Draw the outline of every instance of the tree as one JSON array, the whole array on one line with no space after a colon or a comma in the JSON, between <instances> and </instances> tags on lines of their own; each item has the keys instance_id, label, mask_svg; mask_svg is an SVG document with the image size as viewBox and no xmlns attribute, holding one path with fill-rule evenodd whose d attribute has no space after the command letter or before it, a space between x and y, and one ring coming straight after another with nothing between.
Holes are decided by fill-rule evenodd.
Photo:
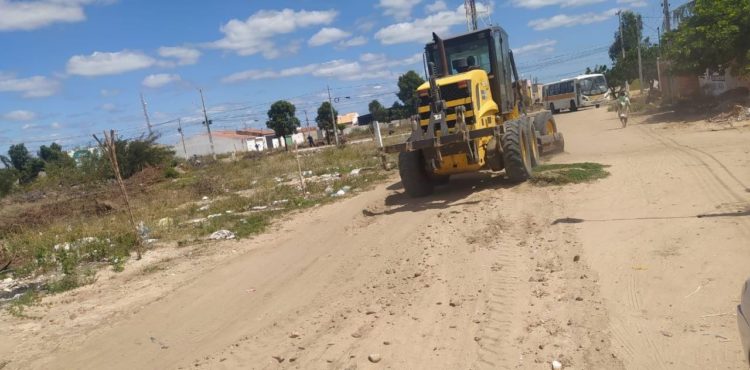
<instances>
[{"instance_id":1,"label":"tree","mask_svg":"<svg viewBox=\"0 0 750 370\"><path fill-rule=\"evenodd\" d=\"M706 69L722 72L729 67L734 75L750 75L750 15L750 3L746 0L695 0L691 8L681 13L683 17L677 29L664 35L665 54L672 63L672 69L677 72L697 74L705 73Z\"/></svg>"},{"instance_id":2,"label":"tree","mask_svg":"<svg viewBox=\"0 0 750 370\"><path fill-rule=\"evenodd\" d=\"M384 108L381 103L377 100L372 100L368 105L368 107L369 113L373 114L378 111L383 110Z\"/></svg>"},{"instance_id":3,"label":"tree","mask_svg":"<svg viewBox=\"0 0 750 370\"><path fill-rule=\"evenodd\" d=\"M133 140L118 139L115 144L117 158L121 173L123 178L128 178L148 167L157 167L165 165L169 165L174 158L174 151L157 143L158 137L150 135Z\"/></svg>"},{"instance_id":4,"label":"tree","mask_svg":"<svg viewBox=\"0 0 750 370\"><path fill-rule=\"evenodd\" d=\"M300 125L299 119L295 116L296 108L292 103L284 100L279 100L272 104L267 113L268 117L266 124L268 128L273 129L277 138L280 137L284 139L285 148L288 150L286 143L286 136L293 134Z\"/></svg>"},{"instance_id":5,"label":"tree","mask_svg":"<svg viewBox=\"0 0 750 370\"><path fill-rule=\"evenodd\" d=\"M397 94L398 97L404 105L409 115L413 115L417 113L417 104L419 100L417 93L417 88L425 82L417 72L411 70L400 76L399 75L398 84L399 91Z\"/></svg>"},{"instance_id":6,"label":"tree","mask_svg":"<svg viewBox=\"0 0 750 370\"><path fill-rule=\"evenodd\" d=\"M46 162L51 162L59 160L68 154L62 152L62 147L58 144L53 142L49 147L43 145L39 148L38 155L39 158Z\"/></svg>"},{"instance_id":7,"label":"tree","mask_svg":"<svg viewBox=\"0 0 750 370\"><path fill-rule=\"evenodd\" d=\"M11 166L15 169L20 183L23 184L27 184L33 181L44 168L44 163L41 159L32 157L29 153L24 144L11 145L8 151L8 155Z\"/></svg>"},{"instance_id":8,"label":"tree","mask_svg":"<svg viewBox=\"0 0 750 370\"><path fill-rule=\"evenodd\" d=\"M658 54L658 46L651 44L649 37L639 42L643 27L641 15L630 11L625 11L621 14L622 24L622 35L619 26L614 35L614 39L609 49L609 56L613 63L611 69L607 69L606 66L595 66L594 73L603 73L611 90L631 82L639 77L638 66L638 48L640 47L644 81L640 81L643 86L651 86L653 82L657 78L656 61ZM623 45L625 50L624 58L622 51ZM597 72L597 67L602 72Z\"/></svg>"},{"instance_id":9,"label":"tree","mask_svg":"<svg viewBox=\"0 0 750 370\"><path fill-rule=\"evenodd\" d=\"M605 65L595 65L593 69L589 67L586 68L585 73L586 74L606 74L608 71L608 67Z\"/></svg>"},{"instance_id":10,"label":"tree","mask_svg":"<svg viewBox=\"0 0 750 370\"><path fill-rule=\"evenodd\" d=\"M58 144L53 142L49 147L42 145L37 154L40 159L45 162L45 172L51 167L56 167L67 168L75 166L75 161L69 157L67 153L63 151L61 146Z\"/></svg>"},{"instance_id":11,"label":"tree","mask_svg":"<svg viewBox=\"0 0 750 370\"><path fill-rule=\"evenodd\" d=\"M404 119L409 118L410 115L408 111L404 105L397 101L395 101L391 107L389 109L391 116L392 119Z\"/></svg>"},{"instance_id":12,"label":"tree","mask_svg":"<svg viewBox=\"0 0 750 370\"><path fill-rule=\"evenodd\" d=\"M12 190L14 185L17 180L15 171L10 168L0 168L0 198L1 198L9 194Z\"/></svg>"},{"instance_id":13,"label":"tree","mask_svg":"<svg viewBox=\"0 0 750 370\"><path fill-rule=\"evenodd\" d=\"M24 143L19 144L11 145L8 151L8 156L10 160L12 167L19 171L23 171L31 160L32 158L29 153Z\"/></svg>"},{"instance_id":14,"label":"tree","mask_svg":"<svg viewBox=\"0 0 750 370\"><path fill-rule=\"evenodd\" d=\"M638 44L638 38L642 31L642 22L641 15L630 11L623 11L621 15L622 29L622 36L620 32L620 26L617 29L614 36L614 40L609 49L609 57L614 62L620 58L622 58L622 48L624 47L626 53L631 50L635 50L635 48ZM621 39L624 34L624 45L621 44Z\"/></svg>"},{"instance_id":15,"label":"tree","mask_svg":"<svg viewBox=\"0 0 750 370\"><path fill-rule=\"evenodd\" d=\"M374 120L380 122L387 122L390 112L384 107L382 105L378 100L374 100L369 103L368 108L369 111L372 115Z\"/></svg>"},{"instance_id":16,"label":"tree","mask_svg":"<svg viewBox=\"0 0 750 370\"><path fill-rule=\"evenodd\" d=\"M331 105L328 101L324 101L320 106L317 111L317 115L315 120L319 128L325 131L328 144L330 144L330 138L333 133L333 123L338 113Z\"/></svg>"}]
</instances>

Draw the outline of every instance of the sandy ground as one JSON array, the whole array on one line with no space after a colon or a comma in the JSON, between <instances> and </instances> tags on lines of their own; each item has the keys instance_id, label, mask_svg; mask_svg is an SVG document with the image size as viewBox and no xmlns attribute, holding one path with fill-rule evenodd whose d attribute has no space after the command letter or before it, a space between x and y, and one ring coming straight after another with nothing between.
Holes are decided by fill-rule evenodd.
<instances>
[{"instance_id":1,"label":"sandy ground","mask_svg":"<svg viewBox=\"0 0 750 370\"><path fill-rule=\"evenodd\" d=\"M101 272L95 284L46 299L28 312L35 319L21 319L0 313L0 369L168 369L172 368L427 369L549 369L551 361L558 360L568 369L744 369L734 312L742 282L750 275L750 217L735 212L748 210L750 195L750 130L702 125L649 124L636 117L622 130L613 114L600 108L555 116L567 140L567 152L551 158L552 162L595 161L610 165L611 177L594 183L560 187L514 186L489 173L457 177L431 197L414 201L404 196L396 179L340 202L293 215L266 234L251 239L184 248L162 248L129 265L124 273ZM559 222L579 218L579 223Z\"/></svg>"}]
</instances>

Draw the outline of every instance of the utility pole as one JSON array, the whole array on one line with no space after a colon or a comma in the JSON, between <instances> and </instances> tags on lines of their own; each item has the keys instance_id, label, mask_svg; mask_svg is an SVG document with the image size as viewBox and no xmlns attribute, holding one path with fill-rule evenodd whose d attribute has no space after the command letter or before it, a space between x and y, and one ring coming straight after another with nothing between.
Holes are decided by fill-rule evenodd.
<instances>
[{"instance_id":1,"label":"utility pole","mask_svg":"<svg viewBox=\"0 0 750 370\"><path fill-rule=\"evenodd\" d=\"M643 90L644 92L643 85L644 83L642 70L641 49L641 20L642 19L638 18L638 28L637 26L638 36L637 54L638 60L638 67L640 87L640 95L643 96Z\"/></svg>"},{"instance_id":2,"label":"utility pole","mask_svg":"<svg viewBox=\"0 0 750 370\"><path fill-rule=\"evenodd\" d=\"M305 109L304 112L306 123L306 127L310 128L308 127L310 126L308 117L307 112Z\"/></svg>"},{"instance_id":3,"label":"utility pole","mask_svg":"<svg viewBox=\"0 0 750 370\"><path fill-rule=\"evenodd\" d=\"M178 132L180 133L181 139L182 144L186 160L188 157L188 156L185 143L183 130L181 126L181 119L178 118Z\"/></svg>"},{"instance_id":4,"label":"utility pole","mask_svg":"<svg viewBox=\"0 0 750 370\"><path fill-rule=\"evenodd\" d=\"M141 93L140 95L142 106L149 133L149 136L153 136L152 128L150 120L147 109L147 104L145 101L143 94Z\"/></svg>"},{"instance_id":5,"label":"utility pole","mask_svg":"<svg viewBox=\"0 0 750 370\"><path fill-rule=\"evenodd\" d=\"M625 59L624 37L623 31L622 20L621 15L622 11L618 11L617 13L618 17L618 21L619 27L621 51L623 60Z\"/></svg>"},{"instance_id":6,"label":"utility pole","mask_svg":"<svg viewBox=\"0 0 750 370\"><path fill-rule=\"evenodd\" d=\"M671 31L670 14L669 8L669 4L668 0L663 0L662 7L663 5L664 24L664 28L665 32L667 32Z\"/></svg>"},{"instance_id":7,"label":"utility pole","mask_svg":"<svg viewBox=\"0 0 750 370\"><path fill-rule=\"evenodd\" d=\"M622 11L621 10L617 12L618 18L619 29L620 37L620 41L622 57L622 61L624 64L625 60L624 35L623 30L622 19L621 15ZM629 83L626 76L625 81L625 88L628 93L629 93Z\"/></svg>"},{"instance_id":8,"label":"utility pole","mask_svg":"<svg viewBox=\"0 0 750 370\"><path fill-rule=\"evenodd\" d=\"M663 24L665 33L671 32L671 20L669 8L669 0L662 0L663 14L664 19ZM667 70L667 81L668 91L666 95L668 97L668 101L671 105L672 100L673 88L673 83L672 74L670 70L671 66L671 61L668 61L669 68ZM664 90L662 86L659 87L664 94ZM660 48L662 47L660 39Z\"/></svg>"},{"instance_id":9,"label":"utility pole","mask_svg":"<svg viewBox=\"0 0 750 370\"><path fill-rule=\"evenodd\" d=\"M208 118L203 95L202 90L203 89L199 89L199 91L201 98L202 105L204 116L204 123L207 129L208 134L209 138L211 151L213 159L216 160L217 158L214 147L214 143L212 137L211 130L210 128L211 122Z\"/></svg>"},{"instance_id":10,"label":"utility pole","mask_svg":"<svg viewBox=\"0 0 750 370\"><path fill-rule=\"evenodd\" d=\"M336 115L334 114L334 110L333 108L331 95L329 86L327 86L328 96L329 100L329 104L332 121L334 134L335 136L335 142L336 146L339 146L339 139L337 125L336 123L337 119Z\"/></svg>"}]
</instances>

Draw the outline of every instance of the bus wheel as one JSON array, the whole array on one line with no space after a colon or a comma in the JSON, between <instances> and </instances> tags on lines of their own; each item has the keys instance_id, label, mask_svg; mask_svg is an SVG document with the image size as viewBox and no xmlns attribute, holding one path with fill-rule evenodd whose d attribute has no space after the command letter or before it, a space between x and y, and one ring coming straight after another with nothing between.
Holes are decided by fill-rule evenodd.
<instances>
[{"instance_id":1,"label":"bus wheel","mask_svg":"<svg viewBox=\"0 0 750 370\"><path fill-rule=\"evenodd\" d=\"M555 109L554 103L550 103L549 108L550 112L554 113L558 113L559 111Z\"/></svg>"},{"instance_id":2,"label":"bus wheel","mask_svg":"<svg viewBox=\"0 0 750 370\"><path fill-rule=\"evenodd\" d=\"M578 108L575 103L575 101L571 101L570 104L570 111L573 112L577 111L578 109Z\"/></svg>"}]
</instances>

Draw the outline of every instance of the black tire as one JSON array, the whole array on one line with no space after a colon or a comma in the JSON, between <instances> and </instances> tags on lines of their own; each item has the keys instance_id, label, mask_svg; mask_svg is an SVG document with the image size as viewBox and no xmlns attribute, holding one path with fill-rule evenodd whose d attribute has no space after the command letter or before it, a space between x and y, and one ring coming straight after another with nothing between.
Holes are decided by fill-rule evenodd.
<instances>
[{"instance_id":1,"label":"black tire","mask_svg":"<svg viewBox=\"0 0 750 370\"><path fill-rule=\"evenodd\" d=\"M432 183L436 186L441 186L446 185L449 183L450 179L450 175L437 175L433 174L430 176Z\"/></svg>"},{"instance_id":2,"label":"black tire","mask_svg":"<svg viewBox=\"0 0 750 370\"><path fill-rule=\"evenodd\" d=\"M537 138L538 152L543 154L543 147L541 141L541 136L545 136L547 135L556 133L557 131L556 123L551 113L552 112L542 111L534 116L533 126L539 136Z\"/></svg>"},{"instance_id":3,"label":"black tire","mask_svg":"<svg viewBox=\"0 0 750 370\"><path fill-rule=\"evenodd\" d=\"M537 137L537 131L535 127L531 121L526 121L523 126L526 131L527 146L528 146L530 154L532 168L537 166L540 162L541 144Z\"/></svg>"},{"instance_id":4,"label":"black tire","mask_svg":"<svg viewBox=\"0 0 750 370\"><path fill-rule=\"evenodd\" d=\"M424 166L424 159L421 151L413 151L409 152L401 152L399 155L399 172L403 186L407 194L412 197L422 197L432 194L434 190L434 185Z\"/></svg>"},{"instance_id":5,"label":"black tire","mask_svg":"<svg viewBox=\"0 0 750 370\"><path fill-rule=\"evenodd\" d=\"M543 111L535 115L533 124L536 130L539 134L543 136L556 133L557 129L555 120L551 113ZM547 123L550 122L549 128Z\"/></svg>"},{"instance_id":6,"label":"black tire","mask_svg":"<svg viewBox=\"0 0 750 370\"><path fill-rule=\"evenodd\" d=\"M550 103L549 108L549 109L552 114L560 112L555 109L554 103Z\"/></svg>"},{"instance_id":7,"label":"black tire","mask_svg":"<svg viewBox=\"0 0 750 370\"><path fill-rule=\"evenodd\" d=\"M503 155L506 174L511 181L516 182L524 182L531 176L532 172L531 154L528 145L527 131L524 127L523 121L510 121L505 124L505 131L502 139Z\"/></svg>"},{"instance_id":8,"label":"black tire","mask_svg":"<svg viewBox=\"0 0 750 370\"><path fill-rule=\"evenodd\" d=\"M569 108L571 112L574 112L578 110L578 106L577 108L575 101L571 101L570 104L570 108Z\"/></svg>"}]
</instances>

